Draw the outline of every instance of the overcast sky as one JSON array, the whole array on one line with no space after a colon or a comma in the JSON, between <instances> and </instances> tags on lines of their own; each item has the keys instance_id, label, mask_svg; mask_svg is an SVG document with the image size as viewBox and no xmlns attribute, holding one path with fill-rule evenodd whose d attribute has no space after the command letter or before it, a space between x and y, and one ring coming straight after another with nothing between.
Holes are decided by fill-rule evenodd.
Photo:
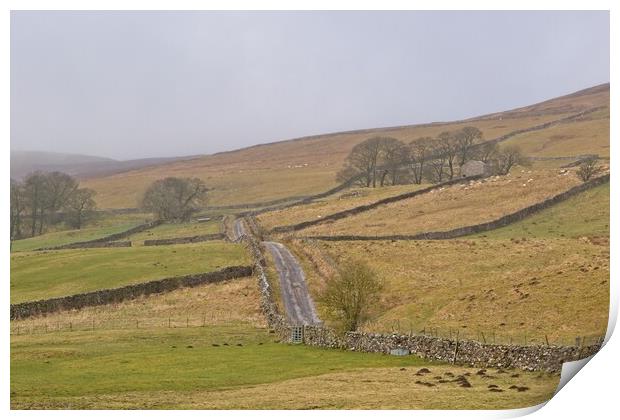
<instances>
[{"instance_id":1,"label":"overcast sky","mask_svg":"<svg viewBox=\"0 0 620 420\"><path fill-rule=\"evenodd\" d=\"M607 12L56 12L11 12L11 148L17 150L37 150L89 154L122 159L209 153L307 135L344 130L458 119L518 107L609 81L609 16Z\"/></svg>"}]
</instances>

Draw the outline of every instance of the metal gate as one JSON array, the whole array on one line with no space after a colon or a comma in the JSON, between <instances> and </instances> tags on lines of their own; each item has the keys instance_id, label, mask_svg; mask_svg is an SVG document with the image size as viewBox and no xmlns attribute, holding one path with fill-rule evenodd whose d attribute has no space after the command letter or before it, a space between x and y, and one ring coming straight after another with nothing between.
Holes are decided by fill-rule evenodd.
<instances>
[{"instance_id":1,"label":"metal gate","mask_svg":"<svg viewBox=\"0 0 620 420\"><path fill-rule=\"evenodd\" d=\"M291 329L291 342L295 344L298 344L303 343L304 337L304 330L303 326L292 326Z\"/></svg>"}]
</instances>

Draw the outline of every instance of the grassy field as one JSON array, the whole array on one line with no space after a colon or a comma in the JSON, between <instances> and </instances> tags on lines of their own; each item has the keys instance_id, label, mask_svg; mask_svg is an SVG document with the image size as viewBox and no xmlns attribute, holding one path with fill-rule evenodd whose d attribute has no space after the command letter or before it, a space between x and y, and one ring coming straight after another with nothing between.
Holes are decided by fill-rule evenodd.
<instances>
[{"instance_id":1,"label":"grassy field","mask_svg":"<svg viewBox=\"0 0 620 420\"><path fill-rule=\"evenodd\" d=\"M11 323L11 409L62 409L177 408L185 409L266 408L515 408L538 404L551 398L560 376L512 371L494 373L492 378L475 375L476 369L430 363L413 356L405 358L281 344L263 328L264 322L260 313L255 279L249 278L179 290L123 303L60 313ZM452 382L438 382L466 374L472 388L463 388ZM196 319L206 312L217 316L207 316L205 326L196 326ZM415 373L423 366L432 370L422 378ZM504 392L489 392L491 384L498 385ZM524 392L516 392L511 386L528 387ZM184 319L187 313L193 314L188 327ZM420 380L435 385L431 387L415 382ZM141 321L138 328L133 327L135 318ZM67 329L67 322L72 322L72 332ZM165 325L172 319L171 328Z\"/></svg>"},{"instance_id":2,"label":"grassy field","mask_svg":"<svg viewBox=\"0 0 620 420\"><path fill-rule=\"evenodd\" d=\"M430 186L427 184L418 185L412 184L404 185L388 186L380 188L351 188L340 192L324 199L307 204L292 207L260 214L257 218L262 225L269 229L279 226L288 225L316 219L331 214L378 201L385 198L402 194L424 188Z\"/></svg>"},{"instance_id":3,"label":"grassy field","mask_svg":"<svg viewBox=\"0 0 620 420\"><path fill-rule=\"evenodd\" d=\"M580 183L573 171L560 175L557 169L523 169L517 166L508 176L490 178L449 187L439 188L430 193L382 206L375 209L342 219L310 227L299 232L300 235L379 235L412 234L431 231L444 231L463 226L490 221L558 194Z\"/></svg>"},{"instance_id":4,"label":"grassy field","mask_svg":"<svg viewBox=\"0 0 620 420\"><path fill-rule=\"evenodd\" d=\"M133 331L120 330L85 332L67 332L11 336L11 408L20 408L360 408L386 407L403 408L503 408L535 405L550 398L558 382L558 375L520 373L517 379L506 373L493 380L475 378L474 369L430 364L412 356L404 358L279 344L263 330L241 325ZM437 379L423 378L438 384L432 389L414 382L420 378L414 375L420 366L429 367L434 377L448 371L460 374L469 372L473 388L462 388L453 383L439 384ZM490 383L500 386L505 393L488 392ZM509 388L511 384L530 388L520 394ZM375 391L369 400L364 400L371 389Z\"/></svg>"},{"instance_id":5,"label":"grassy field","mask_svg":"<svg viewBox=\"0 0 620 420\"><path fill-rule=\"evenodd\" d=\"M166 223L133 235L128 238L134 245L138 245L142 244L144 240L161 239L195 236L198 235L215 234L220 233L221 220L211 220L211 221L199 223L198 222L178 223Z\"/></svg>"},{"instance_id":6,"label":"grassy field","mask_svg":"<svg viewBox=\"0 0 620 420\"><path fill-rule=\"evenodd\" d=\"M71 243L97 239L109 235L119 233L151 220L149 215L141 213L134 213L122 215L104 214L100 218L81 229L58 230L34 237L14 241L11 248L11 252L28 251L45 247L51 247L63 245Z\"/></svg>"},{"instance_id":7,"label":"grassy field","mask_svg":"<svg viewBox=\"0 0 620 420\"><path fill-rule=\"evenodd\" d=\"M566 237L574 238L587 237L609 237L610 207L610 184L608 183L584 192L568 200L531 216L524 220L499 229L472 236L473 237L493 239L530 238Z\"/></svg>"},{"instance_id":8,"label":"grassy field","mask_svg":"<svg viewBox=\"0 0 620 420\"><path fill-rule=\"evenodd\" d=\"M118 287L128 284L187 274L213 271L227 266L249 264L249 257L242 245L220 241L183 245L131 248L111 248L85 249L16 253L11 256L11 303L55 297L95 290Z\"/></svg>"}]
</instances>

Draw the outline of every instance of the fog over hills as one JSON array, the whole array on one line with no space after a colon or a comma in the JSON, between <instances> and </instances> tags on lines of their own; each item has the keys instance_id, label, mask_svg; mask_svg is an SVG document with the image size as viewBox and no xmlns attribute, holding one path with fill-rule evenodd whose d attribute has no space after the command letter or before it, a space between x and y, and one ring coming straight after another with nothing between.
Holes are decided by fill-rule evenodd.
<instances>
[{"instance_id":1,"label":"fog over hills","mask_svg":"<svg viewBox=\"0 0 620 420\"><path fill-rule=\"evenodd\" d=\"M11 150L11 178L20 179L32 172L37 171L47 172L52 171L60 171L81 178L85 178L121 172L174 161L192 158L193 157L176 157L150 158L127 160L118 160L97 156L38 151Z\"/></svg>"}]
</instances>

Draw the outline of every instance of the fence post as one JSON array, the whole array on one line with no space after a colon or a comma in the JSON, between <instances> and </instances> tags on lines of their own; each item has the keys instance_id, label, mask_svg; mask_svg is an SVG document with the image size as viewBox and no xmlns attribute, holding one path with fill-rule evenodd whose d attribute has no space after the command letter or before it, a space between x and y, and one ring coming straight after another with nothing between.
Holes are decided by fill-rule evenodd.
<instances>
[{"instance_id":1,"label":"fence post","mask_svg":"<svg viewBox=\"0 0 620 420\"><path fill-rule=\"evenodd\" d=\"M168 328L171 328L171 319L169 316L168 321Z\"/></svg>"},{"instance_id":2,"label":"fence post","mask_svg":"<svg viewBox=\"0 0 620 420\"><path fill-rule=\"evenodd\" d=\"M455 348L452 361L452 364L455 364L456 362L458 352L459 344L459 330L457 330L456 337L456 341Z\"/></svg>"},{"instance_id":3,"label":"fence post","mask_svg":"<svg viewBox=\"0 0 620 420\"><path fill-rule=\"evenodd\" d=\"M70 321L69 323L70 331L72 331L72 322Z\"/></svg>"}]
</instances>

